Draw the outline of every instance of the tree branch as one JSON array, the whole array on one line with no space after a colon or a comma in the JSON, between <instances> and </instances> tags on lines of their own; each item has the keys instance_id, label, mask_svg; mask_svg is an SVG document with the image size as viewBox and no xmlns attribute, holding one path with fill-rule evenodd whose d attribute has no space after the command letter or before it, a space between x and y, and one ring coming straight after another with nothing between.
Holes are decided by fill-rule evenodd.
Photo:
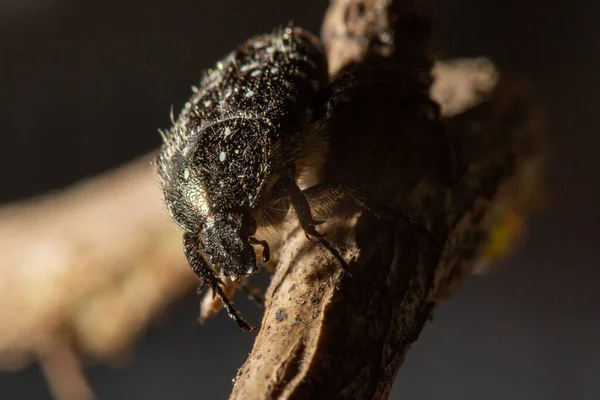
<instances>
[{"instance_id":1,"label":"tree branch","mask_svg":"<svg viewBox=\"0 0 600 400\"><path fill-rule=\"evenodd\" d=\"M175 228L163 207L159 187L150 164L151 156L147 155L115 171L79 184L71 188L22 203L4 206L0 211L0 313L2 317L0 328L0 361L5 368L20 368L36 358L41 362L54 394L61 399L87 399L93 396L85 380L79 359L81 355L96 361L113 362L123 355L148 325L170 303L181 296L197 282L181 251L181 234Z\"/></svg>"},{"instance_id":2,"label":"tree branch","mask_svg":"<svg viewBox=\"0 0 600 400\"><path fill-rule=\"evenodd\" d=\"M432 49L429 16L422 1L332 1L323 30L333 74L352 64L355 76L377 77L394 71L397 81L363 86L342 106L331 128L330 156L324 168L324 176L342 177L366 187L397 214L395 218L381 220L349 204L342 205L320 229L347 260L351 260L348 273L344 275L330 253L308 240L300 229L293 230L285 241L280 261L267 294L267 307L260 332L248 360L238 372L231 399L321 398L386 399L411 343L416 340L438 301L448 295L479 260L489 258L494 229L505 224L506 214L522 215L533 196L539 173L539 159L537 114L519 88L501 80L488 102L463 114L445 120L446 130L422 116L419 98L414 92L407 98L402 85L408 78L427 86ZM433 72L438 78L433 97L442 102L442 109L448 117L489 97L498 77L488 61L462 62L477 74L469 97L446 87L442 77L456 71L457 65L439 63ZM401 215L408 215L440 240L440 245L405 222ZM500 240L511 241L511 234Z\"/></svg>"}]
</instances>

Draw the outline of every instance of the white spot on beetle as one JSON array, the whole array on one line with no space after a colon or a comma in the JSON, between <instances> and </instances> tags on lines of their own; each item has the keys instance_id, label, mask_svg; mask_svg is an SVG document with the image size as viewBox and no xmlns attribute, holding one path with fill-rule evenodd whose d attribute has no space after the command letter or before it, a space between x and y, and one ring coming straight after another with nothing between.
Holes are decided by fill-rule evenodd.
<instances>
[{"instance_id":1,"label":"white spot on beetle","mask_svg":"<svg viewBox=\"0 0 600 400\"><path fill-rule=\"evenodd\" d=\"M219 160L222 162L224 162L226 159L226 153L222 151L219 156Z\"/></svg>"},{"instance_id":2,"label":"white spot on beetle","mask_svg":"<svg viewBox=\"0 0 600 400\"><path fill-rule=\"evenodd\" d=\"M187 180L189 179L190 174L189 169L186 168L184 171L184 179Z\"/></svg>"},{"instance_id":3,"label":"white spot on beetle","mask_svg":"<svg viewBox=\"0 0 600 400\"><path fill-rule=\"evenodd\" d=\"M231 131L230 127L226 127L224 131L224 136L227 137L230 135L231 135Z\"/></svg>"},{"instance_id":4,"label":"white spot on beetle","mask_svg":"<svg viewBox=\"0 0 600 400\"><path fill-rule=\"evenodd\" d=\"M245 94L245 97L249 98L253 96L255 93L254 91L250 90Z\"/></svg>"}]
</instances>

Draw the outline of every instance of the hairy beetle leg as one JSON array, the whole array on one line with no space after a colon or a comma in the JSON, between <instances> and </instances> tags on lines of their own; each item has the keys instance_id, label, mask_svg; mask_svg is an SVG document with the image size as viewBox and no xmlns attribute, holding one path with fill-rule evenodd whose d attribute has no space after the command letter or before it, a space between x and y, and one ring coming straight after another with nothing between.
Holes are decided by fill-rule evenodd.
<instances>
[{"instance_id":1,"label":"hairy beetle leg","mask_svg":"<svg viewBox=\"0 0 600 400\"><path fill-rule=\"evenodd\" d=\"M429 84L423 81L407 79L406 74L399 77L397 71L393 70L387 71L379 70L363 70L350 72L346 71L340 74L336 79L320 92L315 101L315 119L324 124L329 124L339 113L339 109L359 95L361 87L375 88L379 86L395 92L406 99L409 106L413 108L419 118L434 121L439 121L441 117L441 109L438 103L429 97ZM429 70L432 66L426 66L425 69Z\"/></svg>"},{"instance_id":2,"label":"hairy beetle leg","mask_svg":"<svg viewBox=\"0 0 600 400\"><path fill-rule=\"evenodd\" d=\"M397 219L409 226L418 233L426 237L438 247L442 247L440 240L432 233L427 229L415 221L412 217L399 213L393 211L383 204L378 204L372 197L367 190L363 189L357 185L340 179L331 179L313 186L303 191L310 204L314 204L318 207L322 208L321 212L331 213L344 197L347 195L359 206L380 219Z\"/></svg>"},{"instance_id":3,"label":"hairy beetle leg","mask_svg":"<svg viewBox=\"0 0 600 400\"><path fill-rule=\"evenodd\" d=\"M243 331L251 332L259 330L258 328L252 326L243 319L239 314L237 310L233 306L223 291L221 287L217 282L209 284L211 288L217 295L222 302L229 315Z\"/></svg>"},{"instance_id":4,"label":"hairy beetle leg","mask_svg":"<svg viewBox=\"0 0 600 400\"><path fill-rule=\"evenodd\" d=\"M218 296L230 316L243 331L256 331L257 329L245 321L239 314L237 310L233 306L220 286L224 283L215 275L213 271L203 258L199 248L199 238L189 232L185 232L183 236L184 247L184 251L188 261L193 270L201 280L199 292L207 286L211 288L213 296Z\"/></svg>"},{"instance_id":5,"label":"hairy beetle leg","mask_svg":"<svg viewBox=\"0 0 600 400\"><path fill-rule=\"evenodd\" d=\"M264 240L259 240L253 237L249 237L248 239L250 244L253 245L259 245L263 247L262 260L265 264L266 263L270 260L270 248L268 243Z\"/></svg>"},{"instance_id":6,"label":"hairy beetle leg","mask_svg":"<svg viewBox=\"0 0 600 400\"><path fill-rule=\"evenodd\" d=\"M289 185L288 187L291 203L298 217L301 226L308 238L316 240L334 256L344 271L347 271L348 267L347 263L337 250L325 239L323 234L319 233L315 227L325 221L314 220L311 213L311 208L305 194L298 186L296 182L292 178L288 178Z\"/></svg>"}]
</instances>

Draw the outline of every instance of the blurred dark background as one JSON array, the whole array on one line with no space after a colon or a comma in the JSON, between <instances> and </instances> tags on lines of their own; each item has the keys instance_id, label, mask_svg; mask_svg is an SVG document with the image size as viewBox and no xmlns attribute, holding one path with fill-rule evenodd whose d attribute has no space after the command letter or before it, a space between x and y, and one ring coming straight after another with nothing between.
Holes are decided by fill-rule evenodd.
<instances>
[{"instance_id":1,"label":"blurred dark background","mask_svg":"<svg viewBox=\"0 0 600 400\"><path fill-rule=\"evenodd\" d=\"M443 304L410 353L394 387L391 399L600 399L600 178L600 134L597 121L600 102L600 2L577 0L567 2L458 0L438 2L440 36L448 57L486 55L493 59L505 74L527 81L549 114L548 208L531 220L527 245L491 273L469 279L452 299ZM263 33L292 19L297 24L318 32L327 1L283 2L279 0L172 1L113 0L94 2L79 0L1 0L0 7L0 167L2 179L0 201L7 202L65 186L80 179L107 170L148 151L160 144L157 129L168 127L171 104L178 110L203 70L252 34ZM93 365L88 372L99 399L224 399L230 393L231 380L251 348L252 336L239 331L223 314L201 327L196 321L198 306L194 295L179 303L140 343L131 362L119 369ZM51 399L39 367L32 366L23 372L0 374L0 399ZM249 305L244 310L251 321L258 321L261 315Z\"/></svg>"}]
</instances>

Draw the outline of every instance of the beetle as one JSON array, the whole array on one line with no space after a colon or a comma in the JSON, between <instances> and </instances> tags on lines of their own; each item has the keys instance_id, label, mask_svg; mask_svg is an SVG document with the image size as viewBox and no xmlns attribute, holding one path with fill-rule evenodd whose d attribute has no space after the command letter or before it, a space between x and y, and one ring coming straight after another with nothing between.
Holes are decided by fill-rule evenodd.
<instances>
[{"instance_id":1,"label":"beetle","mask_svg":"<svg viewBox=\"0 0 600 400\"><path fill-rule=\"evenodd\" d=\"M358 205L378 217L389 216L389 211L357 185L342 179L329 179L317 183L315 178L328 153L328 128L340 105L349 100L353 92L362 85L382 85L399 89L399 94L413 100L417 109L424 105L429 120L439 120L439 107L428 96L425 84L405 86L404 77L368 73L358 79L350 73L343 74L333 82L329 83L327 62L321 41L307 30L289 25L272 33L251 37L205 73L199 85L176 119L171 114L172 128L162 133L163 141L156 162L167 208L172 218L183 230L183 245L188 262L201 281L199 292L208 286L219 297L229 314L244 331L255 330L239 314L225 294L219 274L235 282L257 271L256 255L252 246L262 246L264 263L270 258L269 243L254 237L259 227L281 227L286 220L289 210L293 208L307 237L317 241L333 255L343 269L347 270L347 263L336 249L315 228L323 221L313 220L310 203L318 204L320 209L331 210L346 194ZM396 217L439 245L437 238L411 218L395 213Z\"/></svg>"},{"instance_id":2,"label":"beetle","mask_svg":"<svg viewBox=\"0 0 600 400\"><path fill-rule=\"evenodd\" d=\"M337 250L332 247L314 227L322 222L313 219L306 191L300 190L299 181L314 170L327 153L327 143L320 124L314 122L314 102L328 83L327 63L320 40L304 29L288 26L274 32L250 38L204 74L199 86L192 88L194 93L168 131L162 132L163 142L156 163L168 211L173 219L183 230L183 245L188 262L201 281L199 291L208 286L220 298L229 314L244 331L253 330L232 305L222 289L219 273L235 282L257 271L256 257L253 246L263 246L263 262L268 262L270 252L268 242L254 238L258 227L281 225L287 216L289 209L293 208L306 235L328 249L344 268L346 263Z\"/></svg>"}]
</instances>

